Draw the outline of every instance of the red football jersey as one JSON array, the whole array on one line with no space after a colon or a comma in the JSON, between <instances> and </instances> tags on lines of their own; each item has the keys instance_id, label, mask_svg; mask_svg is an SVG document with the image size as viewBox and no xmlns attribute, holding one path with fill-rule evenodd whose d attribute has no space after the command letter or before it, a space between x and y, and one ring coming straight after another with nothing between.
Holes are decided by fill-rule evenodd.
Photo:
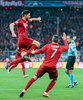
<instances>
[{"instance_id":1,"label":"red football jersey","mask_svg":"<svg viewBox=\"0 0 83 100\"><path fill-rule=\"evenodd\" d=\"M27 21L26 21L22 19L19 19L13 23L17 26L18 36L20 35L24 35L27 36L28 23L32 21L30 19Z\"/></svg>"},{"instance_id":2,"label":"red football jersey","mask_svg":"<svg viewBox=\"0 0 83 100\"><path fill-rule=\"evenodd\" d=\"M68 44L65 39L64 42L65 46L63 46L56 44L49 44L45 45L42 49L35 51L34 54L44 53L45 51L45 58L42 64L43 65L49 67L56 68L56 65L62 53L63 52L68 50L69 48Z\"/></svg>"}]
</instances>

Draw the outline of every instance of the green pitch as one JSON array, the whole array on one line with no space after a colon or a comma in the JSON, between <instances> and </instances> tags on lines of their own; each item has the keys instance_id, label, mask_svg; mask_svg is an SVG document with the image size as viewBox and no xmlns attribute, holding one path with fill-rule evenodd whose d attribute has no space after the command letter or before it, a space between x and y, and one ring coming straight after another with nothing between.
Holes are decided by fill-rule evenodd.
<instances>
[{"instance_id":1,"label":"green pitch","mask_svg":"<svg viewBox=\"0 0 83 100\"><path fill-rule=\"evenodd\" d=\"M77 86L74 88L65 88L65 86L67 86L70 82L69 78L65 73L65 69L58 69L59 76L57 81L55 85L51 91L50 90L49 94L51 97L52 98L48 98L42 97L42 95L44 91L47 87L50 81L48 75L49 74L45 74L42 78L39 79L34 83L33 84L28 90L24 96L23 98L19 98L19 95L22 90L25 86L30 78L34 75L37 69L26 69L26 73L27 75L28 73L29 77L24 79L23 76L21 69L16 69L12 70L10 74L9 75L5 69L0 69L0 100L48 100L46 99L51 100L83 100L83 69L75 69L74 72L75 78L78 82L78 86Z\"/></svg>"}]
</instances>

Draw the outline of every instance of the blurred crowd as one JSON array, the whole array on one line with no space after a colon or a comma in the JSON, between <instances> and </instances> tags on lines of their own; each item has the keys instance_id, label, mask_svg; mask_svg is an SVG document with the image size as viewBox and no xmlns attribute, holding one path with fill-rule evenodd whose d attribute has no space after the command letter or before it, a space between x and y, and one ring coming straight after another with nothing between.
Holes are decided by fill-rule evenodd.
<instances>
[{"instance_id":1,"label":"blurred crowd","mask_svg":"<svg viewBox=\"0 0 83 100\"><path fill-rule=\"evenodd\" d=\"M15 21L20 18L21 18L21 12L25 9L27 9L31 11L31 17L39 17L39 15L42 19L42 22L31 22L29 25L27 33L28 36L40 42L41 43L41 47L46 44L49 43L51 43L51 39L54 34L57 34L57 23L59 23L58 27L60 39L61 37L63 32L66 32L67 35L72 34L74 36L76 36L76 42L78 43L77 45L77 49L81 51L81 57L82 55L81 60L83 57L83 34L82 36L83 28L83 8L75 8L71 7L70 9L70 7L58 8L34 8L12 7L7 8L7 7L4 8L0 7L0 19L1 17L0 22L1 23L0 25L0 56L4 56L4 53L1 53L1 52L6 51L15 51L17 47L17 38L12 38L11 33L9 29L9 24ZM17 30L15 26L15 31L17 35ZM61 45L62 42L63 41L59 41Z\"/></svg>"}]
</instances>

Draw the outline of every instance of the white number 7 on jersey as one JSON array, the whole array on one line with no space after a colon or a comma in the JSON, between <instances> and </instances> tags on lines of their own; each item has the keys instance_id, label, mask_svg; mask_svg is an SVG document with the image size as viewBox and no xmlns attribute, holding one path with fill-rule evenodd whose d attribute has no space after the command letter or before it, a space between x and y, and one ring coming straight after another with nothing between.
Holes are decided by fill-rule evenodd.
<instances>
[{"instance_id":1,"label":"white number 7 on jersey","mask_svg":"<svg viewBox=\"0 0 83 100\"><path fill-rule=\"evenodd\" d=\"M51 57L52 59L53 57L57 51L57 49L51 49L55 51L53 53Z\"/></svg>"}]
</instances>

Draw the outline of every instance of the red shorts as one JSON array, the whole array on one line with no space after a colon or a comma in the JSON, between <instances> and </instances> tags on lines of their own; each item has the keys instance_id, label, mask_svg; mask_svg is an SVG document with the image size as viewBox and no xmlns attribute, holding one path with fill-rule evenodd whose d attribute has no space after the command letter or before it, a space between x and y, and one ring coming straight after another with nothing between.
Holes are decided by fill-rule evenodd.
<instances>
[{"instance_id":1,"label":"red shorts","mask_svg":"<svg viewBox=\"0 0 83 100\"><path fill-rule=\"evenodd\" d=\"M20 37L19 35L18 42L18 46L21 51L24 51L21 49L27 49L30 45L31 47L31 43L32 44L34 40L30 38L27 37L29 36L25 36L21 35Z\"/></svg>"},{"instance_id":2,"label":"red shorts","mask_svg":"<svg viewBox=\"0 0 83 100\"><path fill-rule=\"evenodd\" d=\"M57 69L53 68L50 68L46 66L41 65L37 71L35 75L39 78L40 77L41 77L46 73L50 74L49 75L49 78L52 79L57 79L58 77L58 73Z\"/></svg>"}]
</instances>

